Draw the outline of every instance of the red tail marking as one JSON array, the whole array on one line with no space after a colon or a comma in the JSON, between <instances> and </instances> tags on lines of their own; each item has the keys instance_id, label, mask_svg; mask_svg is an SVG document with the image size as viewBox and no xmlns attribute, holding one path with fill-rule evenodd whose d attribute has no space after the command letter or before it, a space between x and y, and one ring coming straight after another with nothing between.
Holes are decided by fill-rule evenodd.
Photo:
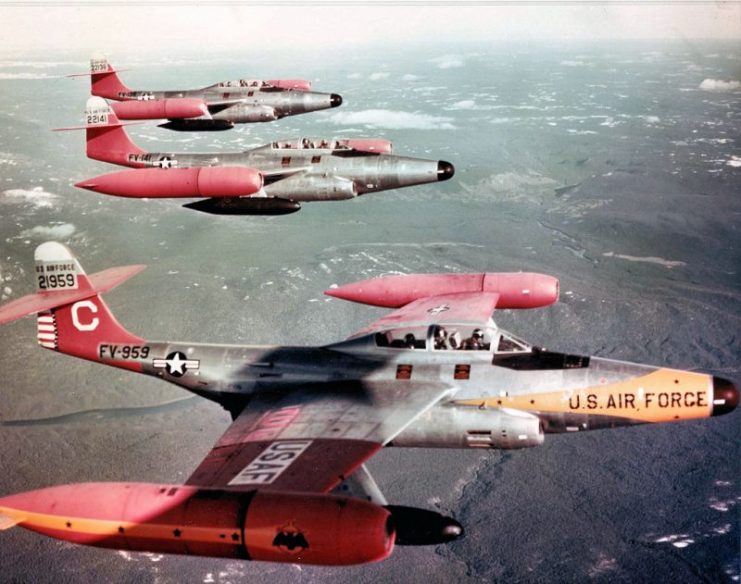
<instances>
[{"instance_id":1,"label":"red tail marking","mask_svg":"<svg viewBox=\"0 0 741 584\"><path fill-rule=\"evenodd\" d=\"M119 93L130 93L133 91L125 85L120 79L116 71L112 69L109 64L109 69L107 72L91 74L91 94L97 96L114 100L122 100L125 98Z\"/></svg>"},{"instance_id":2,"label":"red tail marking","mask_svg":"<svg viewBox=\"0 0 741 584\"><path fill-rule=\"evenodd\" d=\"M129 156L145 154L146 152L135 144L130 138L116 117L112 112L109 117L109 126L87 126L86 131L86 153L89 158L102 161L125 166L141 166L130 162Z\"/></svg>"}]
</instances>

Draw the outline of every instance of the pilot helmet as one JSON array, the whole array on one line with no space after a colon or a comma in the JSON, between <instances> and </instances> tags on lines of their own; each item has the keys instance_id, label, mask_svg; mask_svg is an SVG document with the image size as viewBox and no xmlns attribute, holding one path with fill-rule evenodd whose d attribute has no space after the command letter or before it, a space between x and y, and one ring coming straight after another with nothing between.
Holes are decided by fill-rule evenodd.
<instances>
[{"instance_id":1,"label":"pilot helmet","mask_svg":"<svg viewBox=\"0 0 741 584\"><path fill-rule=\"evenodd\" d=\"M474 329L472 334L473 338L478 339L483 339L484 335L482 330L479 328L475 328L477 329Z\"/></svg>"}]
</instances>

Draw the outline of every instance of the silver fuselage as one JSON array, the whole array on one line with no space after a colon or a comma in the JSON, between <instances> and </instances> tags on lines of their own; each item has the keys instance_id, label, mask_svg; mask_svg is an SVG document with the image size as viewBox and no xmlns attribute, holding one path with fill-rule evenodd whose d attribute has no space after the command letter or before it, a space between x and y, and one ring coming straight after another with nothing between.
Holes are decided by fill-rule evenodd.
<instances>
[{"instance_id":1,"label":"silver fuselage","mask_svg":"<svg viewBox=\"0 0 741 584\"><path fill-rule=\"evenodd\" d=\"M145 167L179 167L238 166L254 168L263 174L265 182L261 195L271 197L287 198L296 201L338 200L349 199L361 194L446 180L450 176L442 174L441 162L387 154L325 148L277 148L272 143L248 151L221 153L175 153L155 152L129 156L129 166L140 168Z\"/></svg>"}]
</instances>

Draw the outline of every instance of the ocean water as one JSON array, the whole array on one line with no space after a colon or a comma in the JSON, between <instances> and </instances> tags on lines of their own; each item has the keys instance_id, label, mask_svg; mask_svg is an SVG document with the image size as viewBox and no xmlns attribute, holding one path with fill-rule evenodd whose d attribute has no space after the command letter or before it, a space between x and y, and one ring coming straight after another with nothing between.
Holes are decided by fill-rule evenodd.
<instances>
[{"instance_id":1,"label":"ocean water","mask_svg":"<svg viewBox=\"0 0 741 584\"><path fill-rule=\"evenodd\" d=\"M33 247L51 238L69 244L89 272L123 264L148 263L150 268L106 297L124 326L147 338L215 342L323 344L347 337L383 312L324 297L326 287L383 274L444 271L537 271L561 278L561 303L538 311L496 313L499 324L532 342L560 350L703 371L740 381L741 255L739 186L741 175L741 60L738 42L630 43L386 48L363 54L282 52L143 56L135 53L108 55L134 90L196 87L235 77L304 77L317 89L343 95L341 108L213 134L173 134L148 123L130 127L132 138L144 148L159 151L242 150L284 137L381 137L393 140L395 153L453 162L457 175L448 182L368 195L351 201L306 204L300 213L283 217L214 217L183 209L177 201L138 201L112 198L73 188L72 183L117 168L85 159L83 132L52 133L49 129L80 124L88 83L61 76L86 69L86 54L16 54L0 60L0 296L5 301L33 291L31 272ZM739 581L739 413L724 418L548 438L542 448L519 452L383 451L370 465L380 486L394 503L437 507L466 525L467 537L445 548L400 549L379 565L338 570L112 552L76 547L17 530L1 533L2 578L13 581L228 582L247 580L474 581ZM100 480L179 482L186 478L229 424L228 414L171 386L37 349L32 319L3 326L0 342L3 383L0 389L0 495L65 482Z\"/></svg>"}]
</instances>

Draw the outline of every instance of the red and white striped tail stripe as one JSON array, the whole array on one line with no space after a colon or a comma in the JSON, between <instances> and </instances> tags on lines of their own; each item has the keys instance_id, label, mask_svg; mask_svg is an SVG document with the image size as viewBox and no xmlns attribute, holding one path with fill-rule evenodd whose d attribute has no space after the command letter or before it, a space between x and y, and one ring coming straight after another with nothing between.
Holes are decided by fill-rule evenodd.
<instances>
[{"instance_id":1,"label":"red and white striped tail stripe","mask_svg":"<svg viewBox=\"0 0 741 584\"><path fill-rule=\"evenodd\" d=\"M37 319L37 342L43 347L56 350L58 348L57 341L57 328L55 319L53 313L49 311L45 312L39 312Z\"/></svg>"}]
</instances>

